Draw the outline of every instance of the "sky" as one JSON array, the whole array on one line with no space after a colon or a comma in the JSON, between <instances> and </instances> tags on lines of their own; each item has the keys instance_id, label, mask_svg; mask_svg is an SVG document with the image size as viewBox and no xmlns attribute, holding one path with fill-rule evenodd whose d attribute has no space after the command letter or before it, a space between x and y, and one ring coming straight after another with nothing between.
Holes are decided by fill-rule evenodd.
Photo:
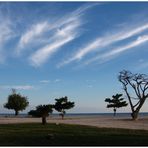
<instances>
[{"instance_id":1,"label":"sky","mask_svg":"<svg viewBox=\"0 0 148 148\"><path fill-rule=\"evenodd\" d=\"M16 89L21 94L28 97L30 105L23 113L27 112L31 109L40 104L45 104L54 103L56 98L67 96L70 100L75 102L75 107L68 112L75 113L93 113L112 112L112 109L107 109L104 100L109 97L117 93L124 93L122 86L118 79L119 72L124 69L129 70L133 73L148 73L148 61L147 57L148 53L148 2L0 2L0 87L0 113L11 112L12 110L3 109L3 104L6 103L8 95L10 94L12 88ZM129 112L131 108L127 107L119 110L119 112ZM147 101L141 111L148 111L147 107L148 103Z\"/></svg>"}]
</instances>

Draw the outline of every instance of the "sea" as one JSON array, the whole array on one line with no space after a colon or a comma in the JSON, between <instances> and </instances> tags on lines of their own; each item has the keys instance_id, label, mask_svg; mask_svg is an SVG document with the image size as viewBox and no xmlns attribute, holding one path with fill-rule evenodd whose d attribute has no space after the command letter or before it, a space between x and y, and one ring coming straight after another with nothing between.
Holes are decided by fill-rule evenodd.
<instances>
[{"instance_id":1,"label":"sea","mask_svg":"<svg viewBox=\"0 0 148 148\"><path fill-rule=\"evenodd\" d=\"M99 117L97 116L109 117L113 116L113 113L69 113L65 114L65 117ZM131 113L118 113L117 112L116 117L131 117ZM14 114L6 113L0 113L0 117L15 117L15 116ZM140 114L139 112L139 117L148 117L148 112L141 112ZM21 112L17 117L25 118L30 117L29 115L24 113L25 114L21 114ZM49 116L53 117L57 117L60 115L57 113L53 113L53 114Z\"/></svg>"}]
</instances>

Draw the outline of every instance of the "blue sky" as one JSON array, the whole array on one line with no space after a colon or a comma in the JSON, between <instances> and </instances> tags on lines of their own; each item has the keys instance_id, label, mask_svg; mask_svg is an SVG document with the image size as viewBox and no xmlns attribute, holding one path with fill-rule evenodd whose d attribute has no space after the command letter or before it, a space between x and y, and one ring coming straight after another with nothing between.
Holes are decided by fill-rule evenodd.
<instances>
[{"instance_id":1,"label":"blue sky","mask_svg":"<svg viewBox=\"0 0 148 148\"><path fill-rule=\"evenodd\" d=\"M0 6L0 78L0 94L1 98L0 107L0 112L12 112L3 108L3 104L7 101L7 95L11 93L11 88L14 88L23 95L29 96L28 97L30 105L25 112L40 104L54 103L54 99L64 96L68 96L70 100L75 102L76 107L69 112L110 112L113 110L107 109L104 100L106 97L110 97L116 93L124 93L121 85L117 78L120 71L124 69L130 70L134 73L143 73L147 74L148 64L147 56L148 52L148 2L93 2L41 2L16 2L10 3L1 1ZM141 111L148 111L146 106L148 102L147 101ZM125 109L120 109L120 111L131 111L128 107Z\"/></svg>"}]
</instances>

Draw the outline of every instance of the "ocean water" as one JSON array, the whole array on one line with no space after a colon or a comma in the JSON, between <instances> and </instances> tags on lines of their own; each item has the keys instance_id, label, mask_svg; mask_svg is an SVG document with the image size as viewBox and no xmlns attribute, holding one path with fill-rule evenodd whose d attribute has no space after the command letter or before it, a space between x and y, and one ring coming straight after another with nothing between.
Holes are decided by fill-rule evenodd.
<instances>
[{"instance_id":1,"label":"ocean water","mask_svg":"<svg viewBox=\"0 0 148 148\"><path fill-rule=\"evenodd\" d=\"M65 117L96 117L100 116L109 117L113 116L113 113L69 113L65 114ZM117 112L116 117L131 117L131 113L118 113ZM2 113L1 112L0 117L15 117L15 116L14 114L6 113ZM148 112L141 112L140 114L139 112L139 117L148 117ZM21 114L21 113L17 116L22 118L29 117L28 114ZM53 117L57 117L60 115L57 113L53 113L53 114L49 116Z\"/></svg>"}]
</instances>

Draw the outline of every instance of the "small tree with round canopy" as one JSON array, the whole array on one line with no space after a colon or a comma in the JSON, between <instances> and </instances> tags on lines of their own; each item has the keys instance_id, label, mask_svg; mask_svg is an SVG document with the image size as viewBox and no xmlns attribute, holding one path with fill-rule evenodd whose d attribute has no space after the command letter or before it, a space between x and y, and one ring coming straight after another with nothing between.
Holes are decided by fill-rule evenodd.
<instances>
[{"instance_id":1,"label":"small tree with round canopy","mask_svg":"<svg viewBox=\"0 0 148 148\"><path fill-rule=\"evenodd\" d=\"M105 102L108 102L110 104L107 104L107 108L113 108L114 114L115 117L116 113L117 108L124 107L128 105L125 100L124 102L123 100L125 99L123 98L119 98L123 95L121 94L117 94L112 96L113 99L107 98L106 97Z\"/></svg>"},{"instance_id":2,"label":"small tree with round canopy","mask_svg":"<svg viewBox=\"0 0 148 148\"><path fill-rule=\"evenodd\" d=\"M8 109L12 109L15 110L15 114L16 116L20 113L18 112L21 111L25 110L28 105L29 105L28 98L24 96L20 95L22 94L16 93L16 90L14 89L12 89L12 95L11 93L8 97L8 99L7 103L4 104L4 107Z\"/></svg>"},{"instance_id":3,"label":"small tree with round canopy","mask_svg":"<svg viewBox=\"0 0 148 148\"><path fill-rule=\"evenodd\" d=\"M42 117L42 123L44 126L47 122L46 117L48 117L50 112L51 114L53 111L53 105L49 104L47 105L38 105L36 108L36 110L32 110L27 114L37 117Z\"/></svg>"}]
</instances>

